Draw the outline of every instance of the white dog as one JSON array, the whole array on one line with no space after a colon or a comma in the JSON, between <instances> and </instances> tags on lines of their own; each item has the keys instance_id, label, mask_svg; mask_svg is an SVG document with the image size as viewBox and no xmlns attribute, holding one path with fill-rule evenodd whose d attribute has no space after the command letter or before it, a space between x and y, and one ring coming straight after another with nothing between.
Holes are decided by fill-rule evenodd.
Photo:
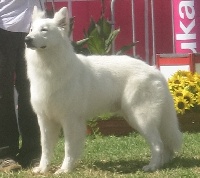
<instances>
[{"instance_id":1,"label":"white dog","mask_svg":"<svg viewBox=\"0 0 200 178\"><path fill-rule=\"evenodd\" d=\"M157 69L148 65L142 61L126 56L85 56L75 54L68 37L69 23L67 8L63 8L55 14L54 19L46 19L42 13L35 8L33 14L33 21L31 30L25 40L27 46L26 51L26 55L28 75L31 83L31 103L37 115L41 133L42 154L39 166L32 170L36 173L44 173L48 171L51 157L61 128L63 129L65 141L65 155L64 160L60 169L56 171L57 174L70 171L79 157L83 148L86 131L86 119L97 115L101 113L120 111L131 126L137 130L147 141L150 146L152 155L150 163L142 169L145 171L153 171L159 168L172 159L175 152L181 147L182 139L182 135L179 130L178 123L172 97L171 96L165 79Z\"/></svg>"}]
</instances>

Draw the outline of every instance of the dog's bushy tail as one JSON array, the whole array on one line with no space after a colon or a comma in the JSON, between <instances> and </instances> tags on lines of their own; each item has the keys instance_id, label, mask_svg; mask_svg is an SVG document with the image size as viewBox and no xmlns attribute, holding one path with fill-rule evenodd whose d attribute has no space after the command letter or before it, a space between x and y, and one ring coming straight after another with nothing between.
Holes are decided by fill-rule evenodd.
<instances>
[{"instance_id":1,"label":"dog's bushy tail","mask_svg":"<svg viewBox=\"0 0 200 178\"><path fill-rule=\"evenodd\" d=\"M173 100L169 92L168 101L168 105L167 103L163 113L162 118L161 131L160 129L162 139L165 147L171 151L173 153L180 150L182 143L182 134L179 128L179 125L175 109L174 110L174 105Z\"/></svg>"}]
</instances>

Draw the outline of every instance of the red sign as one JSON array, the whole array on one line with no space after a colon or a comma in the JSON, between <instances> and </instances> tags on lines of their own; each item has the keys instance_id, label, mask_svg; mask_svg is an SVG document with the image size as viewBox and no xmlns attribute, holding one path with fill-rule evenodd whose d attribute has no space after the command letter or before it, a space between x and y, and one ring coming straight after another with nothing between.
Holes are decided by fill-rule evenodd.
<instances>
[{"instance_id":1,"label":"red sign","mask_svg":"<svg viewBox=\"0 0 200 178\"><path fill-rule=\"evenodd\" d=\"M175 52L178 53L195 53L200 52L200 23L199 18L200 16L198 11L200 11L200 1L198 0L175 0L173 1L174 13L174 30Z\"/></svg>"}]
</instances>

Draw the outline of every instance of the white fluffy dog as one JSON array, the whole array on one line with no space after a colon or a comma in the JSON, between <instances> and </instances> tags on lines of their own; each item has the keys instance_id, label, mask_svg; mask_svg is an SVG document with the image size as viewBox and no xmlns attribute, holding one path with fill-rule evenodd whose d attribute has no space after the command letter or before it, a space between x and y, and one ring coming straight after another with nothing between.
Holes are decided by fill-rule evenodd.
<instances>
[{"instance_id":1,"label":"white fluffy dog","mask_svg":"<svg viewBox=\"0 0 200 178\"><path fill-rule=\"evenodd\" d=\"M175 152L181 147L182 139L182 135L179 129L176 114L174 107L173 100L168 89L167 83L161 73L156 69L139 60L126 56L88 56L78 55L74 53L71 43L68 37L69 23L67 8L60 9L55 15L53 19L46 19L42 13L35 8L33 14L33 22L30 32L25 40L27 47L26 49L27 71L31 84L31 103L37 115L41 133L42 154L39 166L34 168L32 172L39 173L44 173L48 171L51 157L53 153L53 149L57 141L60 129L62 128L64 132L65 144L65 155L64 160L60 169L56 171L57 174L70 171L79 157L83 148L86 131L86 119L97 115L101 113L120 111L129 124L141 134L147 141L150 146L152 157L149 164L143 167L143 171L155 171L171 160Z\"/></svg>"}]
</instances>

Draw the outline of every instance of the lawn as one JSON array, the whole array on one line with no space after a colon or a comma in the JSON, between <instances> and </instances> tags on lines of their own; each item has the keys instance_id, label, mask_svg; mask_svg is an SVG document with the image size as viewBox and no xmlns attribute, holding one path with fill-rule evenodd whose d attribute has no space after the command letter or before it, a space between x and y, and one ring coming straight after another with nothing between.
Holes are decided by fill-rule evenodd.
<instances>
[{"instance_id":1,"label":"lawn","mask_svg":"<svg viewBox=\"0 0 200 178\"><path fill-rule=\"evenodd\" d=\"M141 170L143 166L149 162L150 156L149 148L142 137L136 133L134 133L125 137L118 137L110 136L106 137L98 136L95 138L89 135L86 140L85 149L82 158L78 163L76 167L72 173L56 176L52 174L57 168L61 162L64 154L63 149L63 139L61 138L56 148L55 152L55 156L52 163L52 168L48 174L42 175L33 175L30 170L23 170L19 172L15 173L1 173L0 177L9 178L52 178L56 177L63 178L108 178L132 178L130 177L139 178L144 178L142 177L151 178L170 178L185 177L189 177L193 178L200 177L200 133L184 133L184 141L183 148L177 156L171 163L167 165L161 170L157 171L153 173L145 173Z\"/></svg>"}]
</instances>

